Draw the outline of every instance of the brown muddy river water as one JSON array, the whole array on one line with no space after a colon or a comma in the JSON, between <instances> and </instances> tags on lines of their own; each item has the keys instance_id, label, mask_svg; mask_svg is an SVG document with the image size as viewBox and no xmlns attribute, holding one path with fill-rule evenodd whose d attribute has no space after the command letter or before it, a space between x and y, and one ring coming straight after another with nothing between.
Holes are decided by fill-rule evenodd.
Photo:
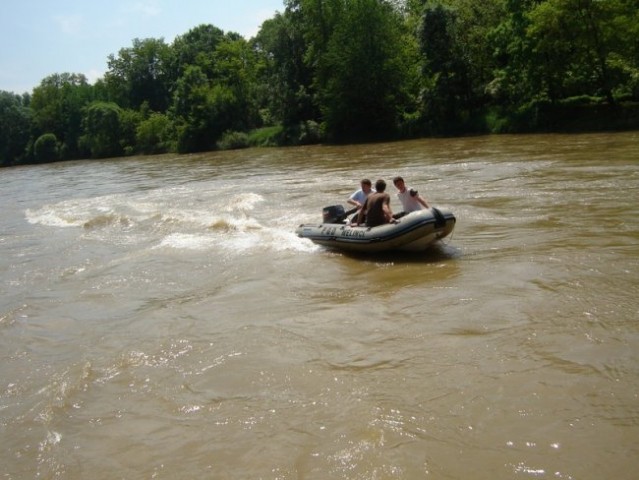
<instances>
[{"instance_id":1,"label":"brown muddy river water","mask_svg":"<svg viewBox=\"0 0 639 480\"><path fill-rule=\"evenodd\" d=\"M634 479L639 461L639 132L613 134L508 136L428 140L354 146L247 150L206 154L72 162L1 170L0 257L0 470L4 479L429 479ZM453 210L458 222L451 239L421 255L348 256L322 249L294 235L297 224L321 220L321 207L344 202L362 177L391 179L400 174L435 205ZM392 207L400 210L391 184Z\"/></svg>"}]
</instances>

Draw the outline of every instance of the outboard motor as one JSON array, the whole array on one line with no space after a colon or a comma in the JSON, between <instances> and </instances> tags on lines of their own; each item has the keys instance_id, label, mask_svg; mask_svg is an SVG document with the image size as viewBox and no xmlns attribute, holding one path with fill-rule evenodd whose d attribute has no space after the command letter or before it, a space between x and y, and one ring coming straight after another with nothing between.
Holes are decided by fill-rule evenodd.
<instances>
[{"instance_id":1,"label":"outboard motor","mask_svg":"<svg viewBox=\"0 0 639 480\"><path fill-rule=\"evenodd\" d=\"M323 208L323 223L342 223L346 217L346 213L342 205L333 205L335 206L330 206Z\"/></svg>"}]
</instances>

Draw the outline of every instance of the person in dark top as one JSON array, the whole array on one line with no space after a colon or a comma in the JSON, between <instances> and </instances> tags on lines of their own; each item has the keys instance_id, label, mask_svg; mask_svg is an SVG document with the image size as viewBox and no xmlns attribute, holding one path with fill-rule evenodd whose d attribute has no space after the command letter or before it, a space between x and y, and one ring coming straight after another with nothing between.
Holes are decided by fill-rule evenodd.
<instances>
[{"instance_id":1,"label":"person in dark top","mask_svg":"<svg viewBox=\"0 0 639 480\"><path fill-rule=\"evenodd\" d=\"M372 227L388 223L392 221L392 212L390 208L390 196L385 192L386 186L386 182L380 178L375 185L376 192L369 195L360 211L357 220L358 225L364 222L364 217L366 220L366 225Z\"/></svg>"}]
</instances>

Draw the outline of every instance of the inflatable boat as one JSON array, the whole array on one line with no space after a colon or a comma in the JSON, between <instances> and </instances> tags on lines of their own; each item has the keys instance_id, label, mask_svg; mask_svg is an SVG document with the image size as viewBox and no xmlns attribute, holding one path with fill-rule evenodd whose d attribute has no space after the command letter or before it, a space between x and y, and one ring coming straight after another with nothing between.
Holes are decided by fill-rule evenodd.
<instances>
[{"instance_id":1,"label":"inflatable boat","mask_svg":"<svg viewBox=\"0 0 639 480\"><path fill-rule=\"evenodd\" d=\"M396 250L401 251L418 252L426 249L435 242L449 236L455 227L456 219L453 213L442 209L432 208L398 215L394 222L374 227L349 225L345 220L352 211L346 213L341 205L326 207L323 211L323 223L315 224L302 224L296 230L297 235L302 238L306 238L317 244L334 249L353 252L371 253Z\"/></svg>"}]
</instances>

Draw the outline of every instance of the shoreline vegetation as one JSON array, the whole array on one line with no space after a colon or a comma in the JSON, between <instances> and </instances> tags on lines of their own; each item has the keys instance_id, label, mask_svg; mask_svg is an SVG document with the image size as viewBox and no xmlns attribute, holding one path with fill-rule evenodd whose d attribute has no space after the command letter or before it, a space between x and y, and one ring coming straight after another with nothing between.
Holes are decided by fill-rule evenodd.
<instances>
[{"instance_id":1,"label":"shoreline vegetation","mask_svg":"<svg viewBox=\"0 0 639 480\"><path fill-rule=\"evenodd\" d=\"M133 39L132 45L108 56L106 74L91 85L83 74L57 73L47 77L30 93L18 94L0 90L0 163L2 167L76 159L116 157L141 154L187 153L261 146L284 146L320 143L346 143L499 133L580 132L639 130L639 5L637 0L483 0L283 0L284 10L263 23L255 38L247 39L209 24L198 25L168 44L161 38Z\"/></svg>"}]
</instances>

